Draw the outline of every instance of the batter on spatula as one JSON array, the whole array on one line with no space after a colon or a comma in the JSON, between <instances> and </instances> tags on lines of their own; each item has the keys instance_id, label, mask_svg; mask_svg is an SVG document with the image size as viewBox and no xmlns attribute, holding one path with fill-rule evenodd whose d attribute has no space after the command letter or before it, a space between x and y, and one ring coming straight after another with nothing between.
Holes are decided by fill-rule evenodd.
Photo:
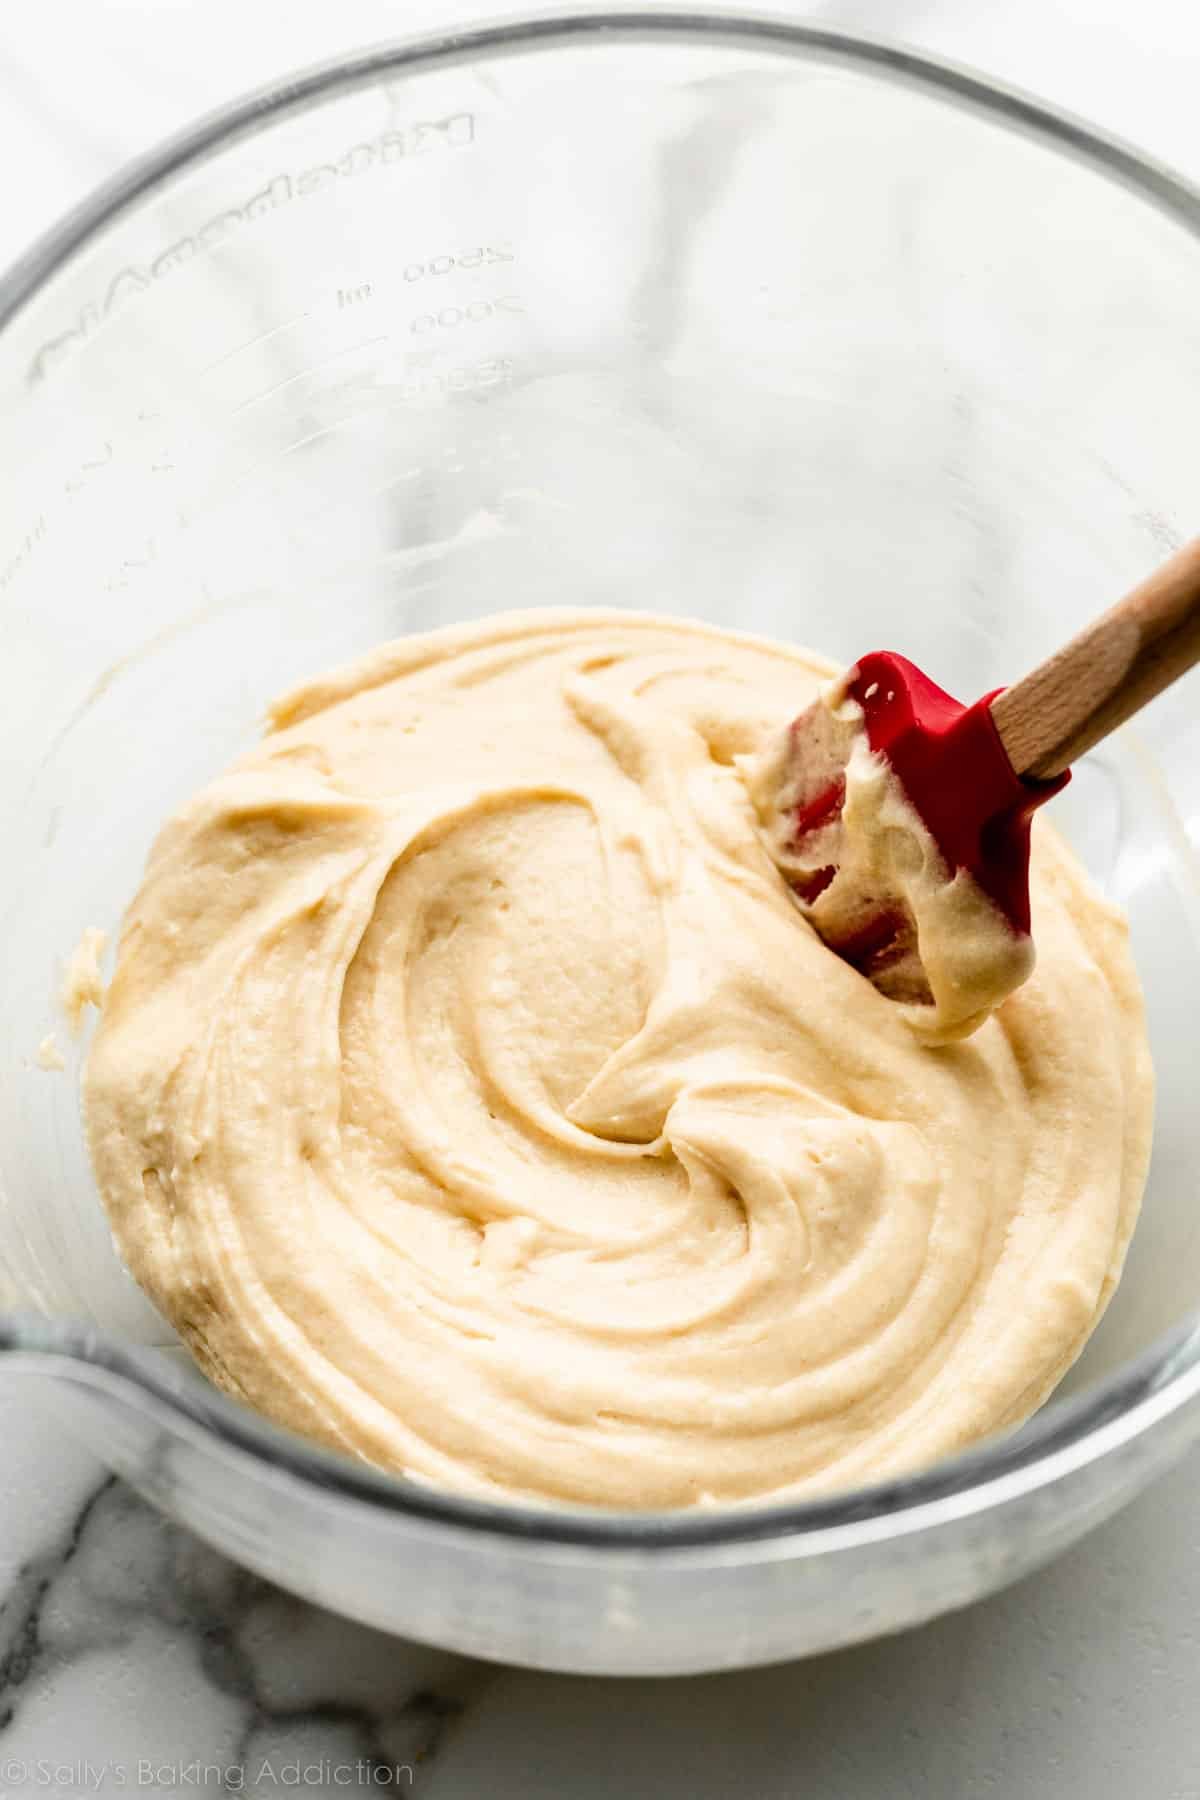
<instances>
[{"instance_id":1,"label":"batter on spatula","mask_svg":"<svg viewBox=\"0 0 1200 1800\"><path fill-rule=\"evenodd\" d=\"M842 1488L924 1464L1029 1415L1079 1352L1115 1286L1138 1209L1151 1133L1151 1069L1125 926L1051 830L1034 831L1032 883L1036 970L965 1043L933 1049L892 1001L820 942L769 852L746 773L833 672L817 656L702 626L620 612L516 613L388 645L280 700L265 738L163 828L129 912L85 1079L87 1127L99 1186L128 1265L217 1383L277 1420L353 1456L476 1494L634 1509L741 1503Z\"/></svg>"},{"instance_id":2,"label":"batter on spatula","mask_svg":"<svg viewBox=\"0 0 1200 1800\"><path fill-rule=\"evenodd\" d=\"M890 759L872 749L860 706L842 676L826 684L807 710L740 765L757 812L767 849L820 938L905 1010L906 1022L932 1041L947 1042L970 1034L1028 977L1036 957L1028 918L1019 929L967 868L953 867L910 799Z\"/></svg>"},{"instance_id":3,"label":"batter on spatula","mask_svg":"<svg viewBox=\"0 0 1200 1800\"><path fill-rule=\"evenodd\" d=\"M1030 858L1032 816L1067 785L1072 764L1200 664L1200 537L1178 548L1119 600L1018 681L965 706L905 657L889 651L869 652L829 685L744 767L766 842L804 915L828 946L907 1010L912 1025L940 1042L968 1035L1026 978L1033 964Z\"/></svg>"}]
</instances>

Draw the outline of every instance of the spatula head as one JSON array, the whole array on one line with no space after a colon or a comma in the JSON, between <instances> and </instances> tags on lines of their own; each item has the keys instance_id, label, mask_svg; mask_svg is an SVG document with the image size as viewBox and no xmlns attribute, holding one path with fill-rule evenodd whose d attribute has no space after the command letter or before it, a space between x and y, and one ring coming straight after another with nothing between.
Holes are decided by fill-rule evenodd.
<instances>
[{"instance_id":1,"label":"spatula head","mask_svg":"<svg viewBox=\"0 0 1200 1800\"><path fill-rule=\"evenodd\" d=\"M989 712L994 692L970 707L960 704L902 656L880 651L865 657L799 717L751 776L751 789L771 850L801 908L830 947L860 970L886 995L912 1009L911 1022L939 1037L959 1036L974 1028L1033 968L1028 878L1031 814L1066 782L1028 783L1015 775Z\"/></svg>"}]
</instances>

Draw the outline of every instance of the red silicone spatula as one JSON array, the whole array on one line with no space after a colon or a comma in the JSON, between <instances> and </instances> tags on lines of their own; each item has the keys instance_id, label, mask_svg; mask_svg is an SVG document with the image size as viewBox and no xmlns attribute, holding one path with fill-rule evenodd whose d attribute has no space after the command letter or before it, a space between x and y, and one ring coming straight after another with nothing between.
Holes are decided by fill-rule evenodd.
<instances>
[{"instance_id":1,"label":"red silicone spatula","mask_svg":"<svg viewBox=\"0 0 1200 1800\"><path fill-rule=\"evenodd\" d=\"M950 1035L969 1028L1032 967L1028 878L1031 815L1069 780L1069 765L1200 660L1200 538L1176 553L1140 586L1017 684L962 706L901 655L870 653L792 724L774 764L773 801L761 783L755 800L769 827L776 858L802 909L827 943L893 999L924 1006L944 1001L930 964L935 927L964 939L978 920L991 918L997 929L972 934L970 980L948 1003ZM886 771L896 778L887 794L880 783ZM982 993L989 1004L971 1011Z\"/></svg>"}]
</instances>

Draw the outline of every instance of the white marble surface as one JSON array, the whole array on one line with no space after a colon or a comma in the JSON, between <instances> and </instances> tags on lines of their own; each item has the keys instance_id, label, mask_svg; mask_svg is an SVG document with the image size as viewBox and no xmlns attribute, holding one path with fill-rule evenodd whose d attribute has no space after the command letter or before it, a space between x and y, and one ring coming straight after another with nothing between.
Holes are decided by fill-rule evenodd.
<instances>
[{"instance_id":1,"label":"white marble surface","mask_svg":"<svg viewBox=\"0 0 1200 1800\"><path fill-rule=\"evenodd\" d=\"M825 1659L746 1675L664 1683L576 1681L479 1666L357 1629L277 1593L162 1522L81 1451L62 1442L30 1390L11 1378L0 1389L0 1796L128 1791L157 1795L234 1791L418 1792L439 1800L513 1796L584 1800L601 1795L790 1797L1028 1796L1030 1800L1189 1800L1200 1795L1200 1501L1200 1455L1055 1567L994 1600L903 1638ZM240 0L47 0L0 16L0 160L9 173L0 214L0 263L129 154L240 89L339 48L472 15L459 0L427 0L403 10L386 0ZM829 0L800 10L829 21L877 30L980 66L1092 117L1200 176L1200 24L1182 0L1006 0Z\"/></svg>"}]
</instances>

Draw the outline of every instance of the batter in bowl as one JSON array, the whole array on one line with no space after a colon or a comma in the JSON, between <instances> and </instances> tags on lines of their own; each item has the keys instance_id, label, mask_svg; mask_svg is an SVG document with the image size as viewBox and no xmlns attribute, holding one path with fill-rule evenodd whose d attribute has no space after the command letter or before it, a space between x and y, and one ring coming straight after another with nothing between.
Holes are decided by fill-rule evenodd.
<instances>
[{"instance_id":1,"label":"batter in bowl","mask_svg":"<svg viewBox=\"0 0 1200 1800\"><path fill-rule=\"evenodd\" d=\"M1049 827L1035 830L1032 885L1037 970L969 1040L935 1048L803 922L766 846L742 771L831 673L819 657L711 628L629 613L563 610L509 615L391 644L279 701L266 739L165 825L129 913L86 1074L85 1111L94 1166L118 1242L131 1269L215 1382L281 1423L370 1462L479 1494L634 1509L736 1503L840 1488L924 1464L1030 1414L1077 1356L1116 1284L1139 1205L1151 1135L1152 1077L1126 929Z\"/></svg>"}]
</instances>

